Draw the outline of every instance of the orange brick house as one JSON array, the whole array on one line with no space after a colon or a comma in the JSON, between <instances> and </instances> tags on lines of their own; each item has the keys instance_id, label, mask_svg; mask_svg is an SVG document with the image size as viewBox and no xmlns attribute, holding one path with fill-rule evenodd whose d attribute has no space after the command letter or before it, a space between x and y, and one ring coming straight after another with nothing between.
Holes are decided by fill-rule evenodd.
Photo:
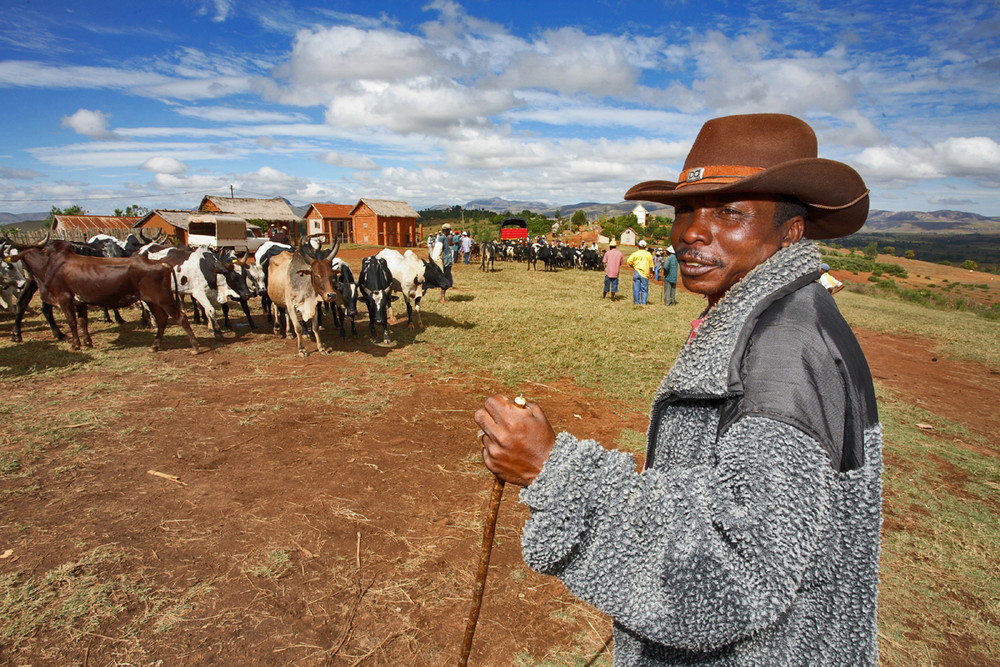
<instances>
[{"instance_id":1,"label":"orange brick house","mask_svg":"<svg viewBox=\"0 0 1000 667\"><path fill-rule=\"evenodd\" d=\"M353 225L351 213L354 206L348 205L312 203L306 213L306 226L308 235L321 234L325 235L328 242L332 244L336 241L343 243L354 243Z\"/></svg>"},{"instance_id":2,"label":"orange brick house","mask_svg":"<svg viewBox=\"0 0 1000 667\"><path fill-rule=\"evenodd\" d=\"M382 246L413 247L417 245L417 232L416 221L419 215L408 203L402 201L361 198L351 211L354 242Z\"/></svg>"}]
</instances>

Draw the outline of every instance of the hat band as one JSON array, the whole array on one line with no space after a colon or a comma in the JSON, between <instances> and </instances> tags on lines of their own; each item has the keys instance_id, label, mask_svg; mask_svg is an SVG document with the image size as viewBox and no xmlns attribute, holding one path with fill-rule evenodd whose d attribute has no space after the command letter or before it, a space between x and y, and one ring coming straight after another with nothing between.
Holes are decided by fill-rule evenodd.
<instances>
[{"instance_id":1,"label":"hat band","mask_svg":"<svg viewBox=\"0 0 1000 667\"><path fill-rule=\"evenodd\" d=\"M760 172L765 168L734 165L712 165L688 169L680 174L676 188L677 189L694 184L728 184Z\"/></svg>"}]
</instances>

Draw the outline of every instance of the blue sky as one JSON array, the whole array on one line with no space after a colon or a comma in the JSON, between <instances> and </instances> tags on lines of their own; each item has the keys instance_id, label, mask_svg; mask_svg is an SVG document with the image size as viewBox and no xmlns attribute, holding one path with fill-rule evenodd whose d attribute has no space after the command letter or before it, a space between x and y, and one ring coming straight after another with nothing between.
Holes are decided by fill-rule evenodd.
<instances>
[{"instance_id":1,"label":"blue sky","mask_svg":"<svg viewBox=\"0 0 1000 667\"><path fill-rule=\"evenodd\" d=\"M360 196L406 200L418 208L492 196L560 205L583 201L616 202L639 180L675 179L699 127L708 118L737 113L784 112L804 118L817 130L821 156L854 165L872 189L872 208L891 210L957 209L1000 217L1000 2L803 1L581 0L571 3L478 0L415 2L288 2L280 0L189 0L146 2L7 0L0 23L0 211L27 212L78 204L98 215L133 203L148 207L195 208L203 194L286 197L295 204L319 202L355 203Z\"/></svg>"}]
</instances>

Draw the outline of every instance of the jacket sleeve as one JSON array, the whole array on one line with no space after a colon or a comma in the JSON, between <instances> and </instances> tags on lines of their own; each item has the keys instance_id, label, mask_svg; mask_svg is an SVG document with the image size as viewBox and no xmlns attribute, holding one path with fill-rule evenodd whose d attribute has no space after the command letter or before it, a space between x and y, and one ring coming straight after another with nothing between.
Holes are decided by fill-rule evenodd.
<instances>
[{"instance_id":1,"label":"jacket sleeve","mask_svg":"<svg viewBox=\"0 0 1000 667\"><path fill-rule=\"evenodd\" d=\"M658 644L701 651L726 645L774 623L792 601L829 522L830 467L820 446L800 431L784 423L760 417L746 417L733 424L717 444L718 465L668 470L649 469L637 474L632 455L604 449L593 440L579 441L566 432L559 435L552 455L533 484L521 491L521 499L532 511L521 537L525 563L542 573L558 576L574 594L598 607L628 629Z\"/></svg>"}]
</instances>

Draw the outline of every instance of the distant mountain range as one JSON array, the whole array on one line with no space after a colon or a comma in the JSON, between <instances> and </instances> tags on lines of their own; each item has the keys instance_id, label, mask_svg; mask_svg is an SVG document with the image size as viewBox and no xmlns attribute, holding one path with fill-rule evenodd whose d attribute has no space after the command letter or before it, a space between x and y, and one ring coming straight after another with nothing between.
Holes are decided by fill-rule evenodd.
<instances>
[{"instance_id":1,"label":"distant mountain range","mask_svg":"<svg viewBox=\"0 0 1000 667\"><path fill-rule=\"evenodd\" d=\"M988 217L973 213L950 210L893 212L873 209L861 233L872 234L1000 234L1000 217ZM541 202L525 200L508 200L500 198L482 198L469 201L463 206L467 210L488 210L497 213L509 212L516 214L526 210L553 218L559 214L568 219L578 210L583 210L589 219L595 220L603 216L613 217L630 213L639 202L624 201L616 203L582 202L555 207ZM17 225L29 221L44 221L48 215L46 211L20 214L0 212L0 226ZM642 201L643 206L652 215L673 217L673 207ZM297 214L304 216L309 206L290 205ZM435 210L450 209L451 205L438 205L427 208Z\"/></svg>"},{"instance_id":2,"label":"distant mountain range","mask_svg":"<svg viewBox=\"0 0 1000 667\"><path fill-rule=\"evenodd\" d=\"M895 212L878 210L872 210L861 233L881 234L1000 234L1000 217L988 217L973 213L949 210L941 210L928 212L914 211ZM552 217L558 212L564 217L570 217L577 210L583 210L590 219L596 219L603 215L614 217L632 212L638 202L627 201L613 204L606 203L586 202L555 207L530 201L510 201L497 198L473 200L464 205L466 209L484 209L500 213L508 211L516 213L526 210ZM649 202L641 202L650 214L673 218L673 207Z\"/></svg>"}]
</instances>

